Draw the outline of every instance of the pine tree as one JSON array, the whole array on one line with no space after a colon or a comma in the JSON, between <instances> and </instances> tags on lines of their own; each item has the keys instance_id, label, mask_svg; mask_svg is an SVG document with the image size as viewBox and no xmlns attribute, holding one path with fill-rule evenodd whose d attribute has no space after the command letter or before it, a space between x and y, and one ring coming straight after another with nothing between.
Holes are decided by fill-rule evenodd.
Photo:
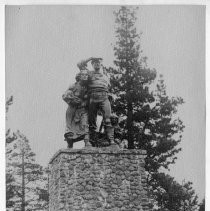
<instances>
[{"instance_id":1,"label":"pine tree","mask_svg":"<svg viewBox=\"0 0 210 211\"><path fill-rule=\"evenodd\" d=\"M168 169L170 164L173 164L177 158L176 155L181 149L178 145L181 140L182 136L181 134L184 128L183 122L176 116L178 106L184 102L181 97L169 97L166 92L166 88L162 75L157 76L157 71L148 67L147 62L147 57L143 56L143 52L140 43L141 34L137 33L135 24L136 22L136 8L123 6L115 13L116 21L116 43L114 50L115 59L114 61L115 67L104 68L110 74L111 84L111 90L115 95L116 97L112 107L113 112L119 116L119 125L121 129L120 138L121 140L126 139L128 142L128 148L144 149L147 150L146 164L145 167L148 176L147 181L150 188L154 190L157 178L156 176L161 168Z\"/></svg>"},{"instance_id":2,"label":"pine tree","mask_svg":"<svg viewBox=\"0 0 210 211\"><path fill-rule=\"evenodd\" d=\"M113 106L114 111L122 118L121 125L125 130L123 137L127 139L129 148L135 148L135 130L136 128L134 120L136 115L136 111L140 109L145 102L149 103L153 100L153 96L149 92L148 85L152 83L156 76L156 72L153 68L152 70L146 67L145 60L146 58L142 57L139 61L141 51L140 50L140 45L138 41L140 38L139 34L137 34L135 26L134 26L136 19L134 11L126 7L121 7L120 11L115 13L117 26L116 29L116 34L117 40L116 45L114 48L115 56L116 58L114 62L117 68L117 69L110 68L107 72L111 72L112 92L119 96L116 100Z\"/></svg>"},{"instance_id":3,"label":"pine tree","mask_svg":"<svg viewBox=\"0 0 210 211\"><path fill-rule=\"evenodd\" d=\"M181 149L176 147L182 138L181 134L184 128L182 121L178 118L176 118L177 106L183 103L183 99L179 97L171 97L167 96L166 89L162 75L159 76L159 80L157 82L157 74L155 69L150 69L147 65L147 58L142 56L142 51L140 48L140 36L136 30L135 23L136 19L135 14L135 9L123 6L122 6L118 12L115 12L116 18L116 34L117 40L115 48L114 46L115 58L115 68L108 68L106 71L110 73L111 81L111 91L117 96L112 106L113 112L119 116L120 120L120 126L122 129L121 139L128 139L128 148L139 148L147 150L146 166L146 170L151 173L155 173L161 167L168 168L168 165L174 162L176 158L175 156ZM156 83L156 89L153 88Z\"/></svg>"},{"instance_id":4,"label":"pine tree","mask_svg":"<svg viewBox=\"0 0 210 211\"><path fill-rule=\"evenodd\" d=\"M18 131L12 133L10 129L7 129L6 134L6 207L15 210L21 210L21 211L30 209L31 210L48 210L48 203L49 199L48 195L48 173L47 168L43 169L43 167L35 163L35 154L31 150L28 139L22 134ZM13 103L13 96L10 96L6 101L6 115L8 112L10 107Z\"/></svg>"},{"instance_id":5,"label":"pine tree","mask_svg":"<svg viewBox=\"0 0 210 211\"><path fill-rule=\"evenodd\" d=\"M46 190L47 178L45 174L43 177L43 169L40 165L35 162L35 153L33 153L30 147L28 139L19 131L14 132L15 140L7 145L7 151L11 153L6 154L7 161L6 164L7 170L7 174L12 175L13 177L13 190L15 194L9 201L14 206L12 206L15 210L19 210L23 211L28 210L38 210L36 209L42 210L43 206L46 206L46 201L40 200L40 193Z\"/></svg>"}]
</instances>

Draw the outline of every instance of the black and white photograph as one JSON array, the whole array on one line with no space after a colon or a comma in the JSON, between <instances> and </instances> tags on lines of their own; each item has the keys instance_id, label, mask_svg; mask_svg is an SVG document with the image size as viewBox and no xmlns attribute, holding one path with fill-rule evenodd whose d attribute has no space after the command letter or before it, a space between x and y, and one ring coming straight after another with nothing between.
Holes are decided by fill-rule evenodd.
<instances>
[{"instance_id":1,"label":"black and white photograph","mask_svg":"<svg viewBox=\"0 0 210 211\"><path fill-rule=\"evenodd\" d=\"M5 153L5 210L10 211L156 211L205 211L206 197L206 75L206 8L205 4L167 5L126 4L111 5L88 4L78 5L5 5Z\"/></svg>"}]
</instances>

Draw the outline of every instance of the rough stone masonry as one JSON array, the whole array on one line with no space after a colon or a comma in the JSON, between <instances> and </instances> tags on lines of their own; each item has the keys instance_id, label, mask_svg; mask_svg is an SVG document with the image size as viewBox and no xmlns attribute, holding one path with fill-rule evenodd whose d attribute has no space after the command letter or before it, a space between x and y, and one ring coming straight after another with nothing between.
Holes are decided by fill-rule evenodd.
<instances>
[{"instance_id":1,"label":"rough stone masonry","mask_svg":"<svg viewBox=\"0 0 210 211\"><path fill-rule=\"evenodd\" d=\"M49 192L50 196L49 209L51 211L102 211L149 211L149 202L147 194L145 170L144 169L144 159L146 155L146 151L142 150L119 150L107 148L93 148L85 149L64 149L57 152L50 161Z\"/></svg>"}]
</instances>

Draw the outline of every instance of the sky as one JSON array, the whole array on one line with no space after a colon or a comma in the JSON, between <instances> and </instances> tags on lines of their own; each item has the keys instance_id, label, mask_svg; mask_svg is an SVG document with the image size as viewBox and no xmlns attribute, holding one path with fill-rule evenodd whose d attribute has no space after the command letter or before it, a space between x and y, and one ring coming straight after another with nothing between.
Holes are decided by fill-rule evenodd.
<instances>
[{"instance_id":1,"label":"sky","mask_svg":"<svg viewBox=\"0 0 210 211\"><path fill-rule=\"evenodd\" d=\"M63 137L65 126L65 113L67 106L61 97L70 84L74 83L76 75L79 71L75 63L91 56L103 57L104 66L113 66L114 55L113 48L115 42L114 25L115 27L113 11L118 9L118 6L6 6L5 30L6 34L6 96L14 95L14 102L8 113L7 128L18 129L26 135L30 141L32 149L36 154L37 162L46 166L53 155L60 149L66 147ZM148 57L148 66L157 70L158 74L163 74L169 96L181 96L185 102L178 110L178 116L183 120L185 128L181 145L182 151L177 155L178 159L175 165L171 166L169 174L173 176L180 182L189 180L193 182L193 186L199 195L200 200L204 197L205 187L205 6L139 6L136 25L138 32L142 32L141 43L144 55ZM81 142L74 147L82 147Z\"/></svg>"}]
</instances>

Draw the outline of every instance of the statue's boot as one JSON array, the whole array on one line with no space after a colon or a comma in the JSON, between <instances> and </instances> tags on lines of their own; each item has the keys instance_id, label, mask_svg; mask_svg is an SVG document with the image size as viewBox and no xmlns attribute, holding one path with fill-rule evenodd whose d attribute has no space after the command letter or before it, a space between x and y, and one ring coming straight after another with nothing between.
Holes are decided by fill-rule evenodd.
<instances>
[{"instance_id":1,"label":"statue's boot","mask_svg":"<svg viewBox=\"0 0 210 211\"><path fill-rule=\"evenodd\" d=\"M91 142L93 147L96 147L97 145L97 132L94 130L90 130L89 135L90 133L89 139L90 141L88 142Z\"/></svg>"},{"instance_id":2,"label":"statue's boot","mask_svg":"<svg viewBox=\"0 0 210 211\"><path fill-rule=\"evenodd\" d=\"M89 140L90 138L89 139L89 134L86 134L84 139L85 147L87 148L92 147L92 146Z\"/></svg>"},{"instance_id":3,"label":"statue's boot","mask_svg":"<svg viewBox=\"0 0 210 211\"><path fill-rule=\"evenodd\" d=\"M73 148L73 142L74 142L72 138L72 136L73 134L69 132L70 133L65 133L64 136L65 140L67 143L67 148Z\"/></svg>"},{"instance_id":4,"label":"statue's boot","mask_svg":"<svg viewBox=\"0 0 210 211\"><path fill-rule=\"evenodd\" d=\"M117 145L114 140L114 128L111 126L106 126L105 129L106 134L107 138L110 143L110 145Z\"/></svg>"},{"instance_id":5,"label":"statue's boot","mask_svg":"<svg viewBox=\"0 0 210 211\"><path fill-rule=\"evenodd\" d=\"M71 139L67 138L67 148L73 148L73 139Z\"/></svg>"}]
</instances>

